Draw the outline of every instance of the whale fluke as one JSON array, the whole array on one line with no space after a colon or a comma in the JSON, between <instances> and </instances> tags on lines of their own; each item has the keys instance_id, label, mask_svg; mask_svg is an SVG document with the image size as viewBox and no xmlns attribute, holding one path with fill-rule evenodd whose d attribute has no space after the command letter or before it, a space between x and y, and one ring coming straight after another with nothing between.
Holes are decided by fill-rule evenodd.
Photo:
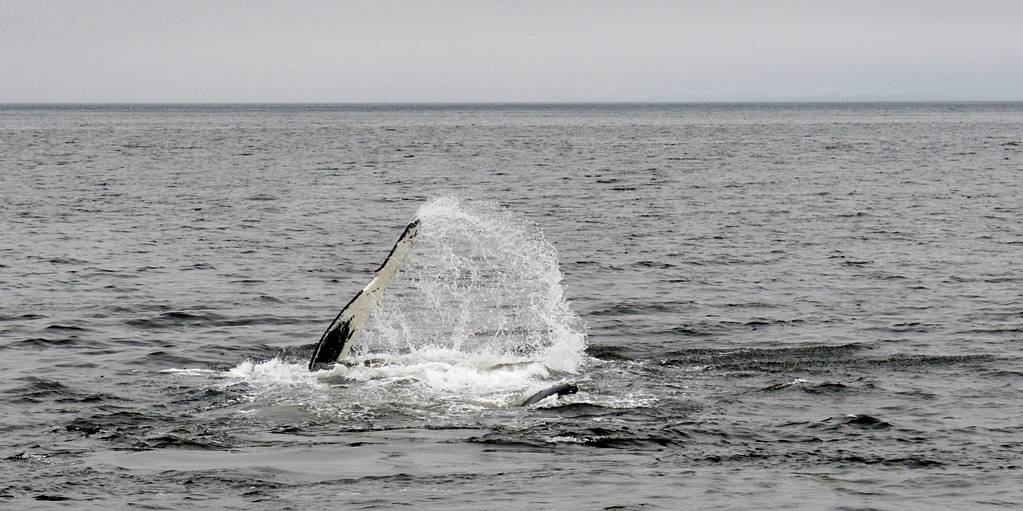
<instances>
[{"instance_id":1,"label":"whale fluke","mask_svg":"<svg viewBox=\"0 0 1023 511\"><path fill-rule=\"evenodd\" d=\"M322 335L314 351L309 364L309 369L313 370L334 363L338 360L347 356L352 346L352 338L361 331L365 321L374 313L380 294L403 265L412 247L421 221L417 218L407 226L387 257L376 271L373 279L344 307Z\"/></svg>"},{"instance_id":2,"label":"whale fluke","mask_svg":"<svg viewBox=\"0 0 1023 511\"><path fill-rule=\"evenodd\" d=\"M528 406L536 403L552 395L562 396L569 394L574 394L578 392L578 387L574 384L562 383L540 391L532 395L517 405L520 406Z\"/></svg>"}]
</instances>

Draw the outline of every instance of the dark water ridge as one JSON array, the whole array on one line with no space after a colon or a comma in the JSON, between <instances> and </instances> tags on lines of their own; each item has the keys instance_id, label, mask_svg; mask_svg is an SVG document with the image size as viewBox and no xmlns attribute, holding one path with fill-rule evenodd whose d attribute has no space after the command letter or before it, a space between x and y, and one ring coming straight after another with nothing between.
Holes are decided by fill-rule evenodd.
<instances>
[{"instance_id":1,"label":"dark water ridge","mask_svg":"<svg viewBox=\"0 0 1023 511\"><path fill-rule=\"evenodd\" d=\"M0 105L0 471L0 508L299 509L371 508L520 509L1015 509L1023 506L1023 369L1023 292L1023 103L886 104L553 105ZM366 355L338 372L311 376L304 366L323 327L371 275L401 230L426 200L452 196L493 203L538 226L557 251L567 302L586 328L586 347L579 367L538 370L525 362L460 356L488 337L535 335L529 324L479 324L459 350L430 352L412 363L400 352ZM524 409L510 406L544 382L575 381L581 392ZM502 275L471 269L421 278L477 278L482 288ZM417 327L415 311L388 310L395 330Z\"/></svg>"}]
</instances>

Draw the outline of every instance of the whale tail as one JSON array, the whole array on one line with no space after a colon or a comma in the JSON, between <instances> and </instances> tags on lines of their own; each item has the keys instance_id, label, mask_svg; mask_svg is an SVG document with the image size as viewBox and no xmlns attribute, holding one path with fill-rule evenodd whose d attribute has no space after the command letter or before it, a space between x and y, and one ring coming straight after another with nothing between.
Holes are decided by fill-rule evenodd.
<instances>
[{"instance_id":1,"label":"whale tail","mask_svg":"<svg viewBox=\"0 0 1023 511\"><path fill-rule=\"evenodd\" d=\"M353 344L353 339L362 329L365 323L375 310L377 302L384 289L391 281L404 264L419 231L420 222L418 218L408 225L383 262L375 272L374 278L345 306L330 324L319 340L309 363L309 369L314 370L334 363L348 355Z\"/></svg>"}]
</instances>

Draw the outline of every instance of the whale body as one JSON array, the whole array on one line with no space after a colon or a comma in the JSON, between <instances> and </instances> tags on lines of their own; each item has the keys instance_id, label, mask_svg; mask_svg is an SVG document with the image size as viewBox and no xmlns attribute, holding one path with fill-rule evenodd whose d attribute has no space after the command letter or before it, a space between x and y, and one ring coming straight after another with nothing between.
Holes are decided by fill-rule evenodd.
<instances>
[{"instance_id":1,"label":"whale body","mask_svg":"<svg viewBox=\"0 0 1023 511\"><path fill-rule=\"evenodd\" d=\"M557 395L558 397L569 394L574 394L578 392L578 388L576 384L562 383L540 391L532 395L519 403L519 406L528 406L536 403L552 395Z\"/></svg>"}]
</instances>

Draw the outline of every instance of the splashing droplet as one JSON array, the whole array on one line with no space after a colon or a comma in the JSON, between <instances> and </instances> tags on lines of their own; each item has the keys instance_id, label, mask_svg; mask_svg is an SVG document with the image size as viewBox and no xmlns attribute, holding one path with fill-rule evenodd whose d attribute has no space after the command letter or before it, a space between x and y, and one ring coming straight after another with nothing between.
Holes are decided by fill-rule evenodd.
<instances>
[{"instance_id":1,"label":"splashing droplet","mask_svg":"<svg viewBox=\"0 0 1023 511\"><path fill-rule=\"evenodd\" d=\"M431 352L441 349L478 359L499 360L505 362L537 362L551 370L575 372L582 362L585 339L578 316L570 309L565 298L556 250L544 237L539 227L491 204L439 197L420 207L421 231L406 267L392 283L356 348L359 356L403 355L400 360L415 360L405 355Z\"/></svg>"}]
</instances>

